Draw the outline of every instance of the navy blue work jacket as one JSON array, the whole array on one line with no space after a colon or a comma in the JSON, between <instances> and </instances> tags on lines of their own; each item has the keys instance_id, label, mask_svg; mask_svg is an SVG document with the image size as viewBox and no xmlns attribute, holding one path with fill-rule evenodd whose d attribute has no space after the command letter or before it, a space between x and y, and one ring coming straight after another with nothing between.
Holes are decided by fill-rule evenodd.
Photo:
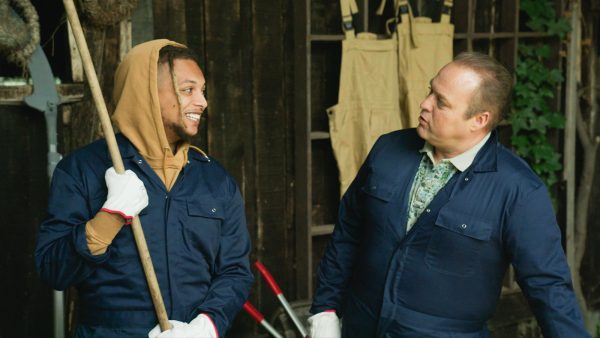
<instances>
[{"instance_id":1,"label":"navy blue work jacket","mask_svg":"<svg viewBox=\"0 0 600 338\"><path fill-rule=\"evenodd\" d=\"M500 295L503 277L510 263L514 266L519 284L527 298L545 336L549 338L572 338L587 337L572 287L569 270L561 244L561 235L546 187L525 162L498 143L495 131L467 170L455 174L424 211L410 231L406 233L409 193L422 156L419 150L425 145L413 128L384 135L377 141L354 181L342 199L336 226L318 272L319 283L311 310L312 314L334 308L343 319L342 337L361 338L387 337L402 338L477 338L490 336L485 323L493 314Z\"/></svg>"},{"instance_id":2,"label":"navy blue work jacket","mask_svg":"<svg viewBox=\"0 0 600 338\"><path fill-rule=\"evenodd\" d=\"M222 338L247 297L254 280L249 265L250 240L246 225L243 202L236 183L216 161L190 149L188 156L189 162L181 171L172 189L168 192L160 178L124 136L118 134L117 139L126 169L132 170L143 181L149 197L149 205L139 215L169 319L188 322L200 313L209 314ZM100 140L74 152L59 163L53 175L47 218L41 225L35 255L37 269L42 279L59 291L74 286L78 289L79 305L77 337L147 337L148 331L158 323L132 232L130 226L124 226L113 240L106 253L95 256L90 253L85 239L85 224L99 211L106 199L105 171L111 164L105 141Z\"/></svg>"}]
</instances>

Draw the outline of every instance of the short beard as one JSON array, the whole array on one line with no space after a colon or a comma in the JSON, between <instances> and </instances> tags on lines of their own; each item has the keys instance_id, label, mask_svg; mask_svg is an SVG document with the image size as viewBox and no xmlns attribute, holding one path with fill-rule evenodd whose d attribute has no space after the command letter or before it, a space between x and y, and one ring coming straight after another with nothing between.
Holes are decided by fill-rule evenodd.
<instances>
[{"instance_id":1,"label":"short beard","mask_svg":"<svg viewBox=\"0 0 600 338\"><path fill-rule=\"evenodd\" d=\"M177 135L180 137L180 141L186 142L187 143L191 143L192 139L192 136L191 136L185 132L184 127L180 125L176 125L174 126L175 128L174 129Z\"/></svg>"},{"instance_id":2,"label":"short beard","mask_svg":"<svg viewBox=\"0 0 600 338\"><path fill-rule=\"evenodd\" d=\"M193 136L188 135L185 131L184 127L181 124L173 123L168 126L168 127L174 131L176 133L180 140L178 141L182 142L191 143L192 139Z\"/></svg>"}]
</instances>

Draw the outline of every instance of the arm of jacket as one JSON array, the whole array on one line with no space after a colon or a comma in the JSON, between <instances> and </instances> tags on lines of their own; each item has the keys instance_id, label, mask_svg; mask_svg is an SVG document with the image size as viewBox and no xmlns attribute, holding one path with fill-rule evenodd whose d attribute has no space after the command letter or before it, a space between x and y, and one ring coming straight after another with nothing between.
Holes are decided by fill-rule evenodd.
<instances>
[{"instance_id":1,"label":"arm of jacket","mask_svg":"<svg viewBox=\"0 0 600 338\"><path fill-rule=\"evenodd\" d=\"M363 222L360 210L361 188L364 184L368 172L369 162L373 155L373 150L365 162L354 180L344 195L340 203L336 225L324 255L320 262L318 270L318 284L310 311L314 314L329 310L335 310L340 317L343 315L341 305L345 298L355 262L363 228Z\"/></svg>"},{"instance_id":2,"label":"arm of jacket","mask_svg":"<svg viewBox=\"0 0 600 338\"><path fill-rule=\"evenodd\" d=\"M56 290L63 290L78 283L86 278L94 271L96 266L109 258L109 251L103 254L95 256L89 251L85 235L85 224L92 216L88 206L89 202L86 196L83 184L76 179L59 165L54 171L50 190L47 219L40 226L34 255L37 270L41 278Z\"/></svg>"},{"instance_id":3,"label":"arm of jacket","mask_svg":"<svg viewBox=\"0 0 600 338\"><path fill-rule=\"evenodd\" d=\"M250 239L246 225L244 207L242 197L237 186L229 176L228 178L228 186L231 198L225 205L225 217L221 232L220 247L210 288L205 299L197 309L197 313L206 313L211 317L218 331L220 337L224 337L227 330L246 300L254 280L249 263L249 255L251 248Z\"/></svg>"},{"instance_id":4,"label":"arm of jacket","mask_svg":"<svg viewBox=\"0 0 600 338\"><path fill-rule=\"evenodd\" d=\"M560 231L555 219L555 214L546 187L542 183L532 191L521 198L509 213L504 235L508 246L508 251L517 275L517 281L525 294L546 338L573 337L571 338L590 337L585 331L577 301L573 289L568 265L562 248Z\"/></svg>"}]
</instances>

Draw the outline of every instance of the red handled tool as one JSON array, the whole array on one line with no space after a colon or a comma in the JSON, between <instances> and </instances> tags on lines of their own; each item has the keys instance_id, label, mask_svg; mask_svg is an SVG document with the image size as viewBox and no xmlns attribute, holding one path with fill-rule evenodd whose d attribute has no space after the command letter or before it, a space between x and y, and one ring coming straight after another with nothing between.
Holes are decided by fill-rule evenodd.
<instances>
[{"instance_id":1,"label":"red handled tool","mask_svg":"<svg viewBox=\"0 0 600 338\"><path fill-rule=\"evenodd\" d=\"M277 331L265 320L263 315L248 301L246 301L243 306L244 310L249 314L260 324L273 336L277 338L285 338Z\"/></svg>"},{"instance_id":2,"label":"red handled tool","mask_svg":"<svg viewBox=\"0 0 600 338\"><path fill-rule=\"evenodd\" d=\"M309 338L306 330L286 299L278 285L270 273L266 268L260 261L256 261L255 264L256 267L259 271L279 300L283 306L285 310L292 320L300 332L302 337Z\"/></svg>"}]
</instances>

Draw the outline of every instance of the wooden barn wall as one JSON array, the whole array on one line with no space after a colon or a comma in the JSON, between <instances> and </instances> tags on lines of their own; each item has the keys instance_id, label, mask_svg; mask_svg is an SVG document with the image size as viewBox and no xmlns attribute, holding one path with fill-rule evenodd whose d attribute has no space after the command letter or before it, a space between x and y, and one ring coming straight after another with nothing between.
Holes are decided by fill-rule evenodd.
<instances>
[{"instance_id":1,"label":"wooden barn wall","mask_svg":"<svg viewBox=\"0 0 600 338\"><path fill-rule=\"evenodd\" d=\"M185 42L200 54L207 81L208 109L203 119L207 134L198 141L236 178L245 200L247 220L253 243L252 262L259 260L270 270L290 300L294 300L295 288L294 282L293 193L293 157L292 112L293 92L291 76L293 72L292 35L292 2L288 0L260 1L227 0L223 1L179 1L153 0L155 38L163 37ZM270 316L279 306L277 299L255 270L256 281L250 299L266 316ZM261 332L243 310L237 318L230 336L246 337L251 332Z\"/></svg>"},{"instance_id":2,"label":"wooden barn wall","mask_svg":"<svg viewBox=\"0 0 600 338\"><path fill-rule=\"evenodd\" d=\"M2 242L0 246L0 289L3 295L1 304L0 337L43 337L52 330L52 323L47 313L51 313L51 295L50 288L42 283L35 272L33 253L38 225L43 217L47 202L48 186L48 177L46 171L46 138L44 117L41 112L21 106L0 106L0 143L3 154L2 165L0 171L0 212L2 216L0 223L0 238Z\"/></svg>"}]
</instances>

